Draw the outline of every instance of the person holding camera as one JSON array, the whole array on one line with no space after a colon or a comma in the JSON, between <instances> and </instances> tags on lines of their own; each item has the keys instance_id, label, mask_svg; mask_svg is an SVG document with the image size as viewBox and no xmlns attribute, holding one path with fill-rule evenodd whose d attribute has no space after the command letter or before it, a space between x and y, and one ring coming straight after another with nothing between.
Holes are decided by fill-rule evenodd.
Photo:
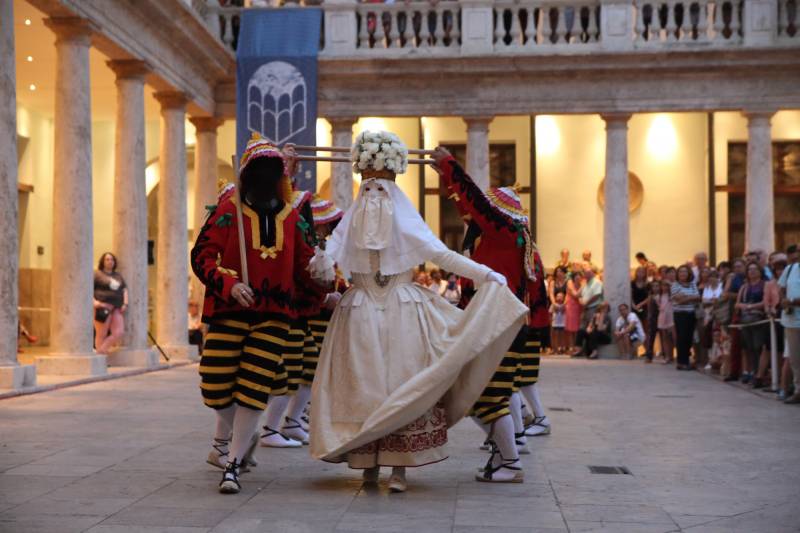
<instances>
[{"instance_id":1,"label":"person holding camera","mask_svg":"<svg viewBox=\"0 0 800 533\"><path fill-rule=\"evenodd\" d=\"M796 244L787 247L788 265L783 272L778 282L781 294L781 303L783 311L781 317L781 323L784 328L784 337L794 379L794 393L783 402L789 404L800 404L800 252Z\"/></svg>"},{"instance_id":2,"label":"person holding camera","mask_svg":"<svg viewBox=\"0 0 800 533\"><path fill-rule=\"evenodd\" d=\"M113 253L107 252L100 257L97 269L94 273L94 311L95 345L98 354L108 354L109 350L120 340L124 332L124 314L128 305L128 291L123 277L117 271L117 260Z\"/></svg>"}]
</instances>

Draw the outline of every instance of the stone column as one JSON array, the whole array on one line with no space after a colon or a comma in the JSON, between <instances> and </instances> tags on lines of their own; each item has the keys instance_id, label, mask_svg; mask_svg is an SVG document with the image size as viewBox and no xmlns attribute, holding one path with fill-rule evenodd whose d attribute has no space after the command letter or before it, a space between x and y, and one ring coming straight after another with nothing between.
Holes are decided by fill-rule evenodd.
<instances>
[{"instance_id":1,"label":"stone column","mask_svg":"<svg viewBox=\"0 0 800 533\"><path fill-rule=\"evenodd\" d=\"M350 207L353 201L353 182L352 165L349 163L332 163L332 188L332 201L340 208L344 210ZM351 146L353 141L353 127L359 118L355 117L339 117L328 119L332 126L332 140L334 146Z\"/></svg>"},{"instance_id":2,"label":"stone column","mask_svg":"<svg viewBox=\"0 0 800 533\"><path fill-rule=\"evenodd\" d=\"M196 128L196 141L194 167L195 171L195 204L193 216L194 238L196 238L205 220L208 213L205 207L217 203L217 168L218 164L217 145L217 128L222 124L223 120L215 117L194 117L189 119ZM191 276L191 287L192 291L191 298L199 303L201 307L204 295L204 287L195 276Z\"/></svg>"},{"instance_id":3,"label":"stone column","mask_svg":"<svg viewBox=\"0 0 800 533\"><path fill-rule=\"evenodd\" d=\"M489 125L493 117L464 117L467 127L467 152L466 171L481 189L486 190L490 187L489 135Z\"/></svg>"},{"instance_id":4,"label":"stone column","mask_svg":"<svg viewBox=\"0 0 800 533\"><path fill-rule=\"evenodd\" d=\"M746 250L759 249L769 252L773 251L774 245L774 205L773 182L771 124L772 111L753 111L743 113L748 121L747 165L746 190L746 213L745 246Z\"/></svg>"},{"instance_id":5,"label":"stone column","mask_svg":"<svg viewBox=\"0 0 800 533\"><path fill-rule=\"evenodd\" d=\"M145 174L146 159L145 144L144 77L148 70L147 65L141 60L114 60L107 63L116 74L117 102L115 150L115 161L113 249L120 263L120 270L126 281L128 293L128 306L125 316L125 335L122 342L122 348L109 356L109 364L119 366L157 366L158 354L150 347L147 333L148 323L147 205Z\"/></svg>"},{"instance_id":6,"label":"stone column","mask_svg":"<svg viewBox=\"0 0 800 533\"><path fill-rule=\"evenodd\" d=\"M605 199L604 213L603 270L604 298L609 304L613 323L618 315L617 307L622 303L630 304L630 249L628 175L627 139L629 114L602 115L606 125L606 149L604 193Z\"/></svg>"},{"instance_id":7,"label":"stone column","mask_svg":"<svg viewBox=\"0 0 800 533\"><path fill-rule=\"evenodd\" d=\"M156 297L156 334L158 342L172 359L197 359L197 347L188 344L188 285L189 281L188 248L187 185L185 145L185 108L188 100L185 94L174 91L165 91L154 94L161 105L161 138L158 195L158 224L156 261L158 293Z\"/></svg>"},{"instance_id":8,"label":"stone column","mask_svg":"<svg viewBox=\"0 0 800 533\"><path fill-rule=\"evenodd\" d=\"M13 389L35 385L35 369L34 365L20 366L17 360L18 297L19 234L18 225L16 99L15 52L13 17L13 0L0 0L0 227L4 228L0 236L0 389Z\"/></svg>"},{"instance_id":9,"label":"stone column","mask_svg":"<svg viewBox=\"0 0 800 533\"><path fill-rule=\"evenodd\" d=\"M90 98L91 94L89 52L91 31L88 21L77 18L49 18L44 23L56 33L56 61L54 137L54 161L51 306L51 356L36 358L38 374L84 374L101 375L107 372L106 356L93 354L93 273L95 266L93 255L91 113Z\"/></svg>"}]
</instances>

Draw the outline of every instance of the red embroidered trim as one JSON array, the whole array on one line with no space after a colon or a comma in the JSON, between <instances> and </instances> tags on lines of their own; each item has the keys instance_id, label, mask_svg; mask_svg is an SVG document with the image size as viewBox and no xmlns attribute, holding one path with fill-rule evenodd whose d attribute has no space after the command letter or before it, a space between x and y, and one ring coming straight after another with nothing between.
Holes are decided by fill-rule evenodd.
<instances>
[{"instance_id":1,"label":"red embroidered trim","mask_svg":"<svg viewBox=\"0 0 800 533\"><path fill-rule=\"evenodd\" d=\"M358 454L373 455L380 451L401 453L420 452L426 450L440 447L447 443L446 413L443 408L437 406L432 409L430 413L419 418L399 431L367 444L348 453Z\"/></svg>"}]
</instances>

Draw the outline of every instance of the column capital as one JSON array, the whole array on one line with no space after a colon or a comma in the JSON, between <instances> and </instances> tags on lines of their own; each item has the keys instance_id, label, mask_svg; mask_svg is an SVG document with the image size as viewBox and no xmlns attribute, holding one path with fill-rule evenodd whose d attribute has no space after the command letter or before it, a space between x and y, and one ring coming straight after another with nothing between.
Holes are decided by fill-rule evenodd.
<instances>
[{"instance_id":1,"label":"column capital","mask_svg":"<svg viewBox=\"0 0 800 533\"><path fill-rule=\"evenodd\" d=\"M83 44L87 46L91 44L91 36L95 29L94 25L89 20L78 17L53 17L44 19L44 24L54 32L56 36L56 42L69 41Z\"/></svg>"},{"instance_id":2,"label":"column capital","mask_svg":"<svg viewBox=\"0 0 800 533\"><path fill-rule=\"evenodd\" d=\"M184 110L189 98L187 94L180 91L159 91L154 94L155 99L161 104L162 110L171 109L179 109Z\"/></svg>"},{"instance_id":3,"label":"column capital","mask_svg":"<svg viewBox=\"0 0 800 533\"><path fill-rule=\"evenodd\" d=\"M603 119L606 124L606 127L627 127L627 124L632 115L631 113L606 113L601 115L602 120Z\"/></svg>"},{"instance_id":4,"label":"column capital","mask_svg":"<svg viewBox=\"0 0 800 533\"><path fill-rule=\"evenodd\" d=\"M344 117L325 117L334 129L337 129L349 127L352 128L359 119L359 117L355 116L346 116Z\"/></svg>"},{"instance_id":5,"label":"column capital","mask_svg":"<svg viewBox=\"0 0 800 533\"><path fill-rule=\"evenodd\" d=\"M146 61L135 59L120 59L116 60L110 60L106 62L108 66L115 74L118 79L143 79L145 75L151 71L150 65Z\"/></svg>"},{"instance_id":6,"label":"column capital","mask_svg":"<svg viewBox=\"0 0 800 533\"><path fill-rule=\"evenodd\" d=\"M217 117L190 117L189 120L195 127L197 132L210 132L215 133L218 128L224 121L224 119Z\"/></svg>"},{"instance_id":7,"label":"column capital","mask_svg":"<svg viewBox=\"0 0 800 533\"><path fill-rule=\"evenodd\" d=\"M464 116L462 118L466 124L468 129L488 129L489 124L491 123L494 117L492 116Z\"/></svg>"},{"instance_id":8,"label":"column capital","mask_svg":"<svg viewBox=\"0 0 800 533\"><path fill-rule=\"evenodd\" d=\"M742 115L750 121L755 120L764 120L771 121L772 117L773 117L777 110L773 108L752 108L748 109L742 110Z\"/></svg>"}]
</instances>

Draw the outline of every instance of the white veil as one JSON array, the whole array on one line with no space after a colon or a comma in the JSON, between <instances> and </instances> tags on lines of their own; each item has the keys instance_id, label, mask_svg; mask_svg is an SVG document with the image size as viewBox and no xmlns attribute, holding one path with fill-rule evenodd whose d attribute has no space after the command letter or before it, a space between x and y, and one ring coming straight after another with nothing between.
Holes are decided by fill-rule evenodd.
<instances>
[{"instance_id":1,"label":"white veil","mask_svg":"<svg viewBox=\"0 0 800 533\"><path fill-rule=\"evenodd\" d=\"M369 254L372 249L380 252L380 272L384 275L396 275L412 269L448 249L433 233L401 189L392 180L378 179L367 179L362 182L358 195L327 242L326 251L346 276L352 273L371 273ZM383 188L388 194L388 198L379 205L369 202L365 194L365 188L371 184Z\"/></svg>"}]
</instances>

